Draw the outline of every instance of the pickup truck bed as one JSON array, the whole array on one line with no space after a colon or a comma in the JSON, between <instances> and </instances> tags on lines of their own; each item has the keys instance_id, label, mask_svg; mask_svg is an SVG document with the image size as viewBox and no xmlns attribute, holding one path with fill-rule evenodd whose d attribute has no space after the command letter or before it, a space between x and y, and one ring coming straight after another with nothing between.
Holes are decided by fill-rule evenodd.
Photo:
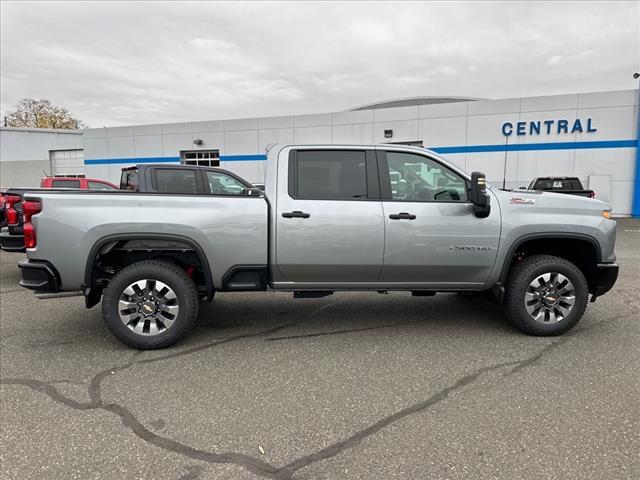
<instances>
[{"instance_id":1,"label":"pickup truck bed","mask_svg":"<svg viewBox=\"0 0 640 480\"><path fill-rule=\"evenodd\" d=\"M584 189L579 178L575 177L541 177L533 180L529 185L528 190L547 191L556 193L580 196L591 198L595 198L595 191Z\"/></svg>"},{"instance_id":2,"label":"pickup truck bed","mask_svg":"<svg viewBox=\"0 0 640 480\"><path fill-rule=\"evenodd\" d=\"M116 192L26 192L25 227L33 231L26 261L21 263L22 285L46 296L84 294L88 308L101 301L106 325L122 342L137 348L161 348L174 343L187 334L198 312L197 298L212 300L216 292L271 290L293 292L298 297L319 297L340 290L401 290L427 296L439 292L484 292L505 306L508 316L519 330L536 335L558 335L576 325L589 300L605 293L615 284L618 268L614 262L615 222L609 219L608 205L600 201L540 192L509 192L487 187L482 173L469 174L425 149L392 145L374 146L292 145L274 147L268 154L265 193L220 182L217 173L193 181L209 183L210 192L188 194Z\"/></svg>"}]
</instances>

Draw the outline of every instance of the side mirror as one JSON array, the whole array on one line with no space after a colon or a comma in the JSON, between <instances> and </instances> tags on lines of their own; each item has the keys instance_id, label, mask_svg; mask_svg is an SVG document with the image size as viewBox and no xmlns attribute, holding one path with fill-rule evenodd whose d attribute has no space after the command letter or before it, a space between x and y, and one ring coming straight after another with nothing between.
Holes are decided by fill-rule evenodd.
<instances>
[{"instance_id":1,"label":"side mirror","mask_svg":"<svg viewBox=\"0 0 640 480\"><path fill-rule=\"evenodd\" d=\"M258 188L244 188L243 190L243 194L245 195L252 196L261 196L264 192Z\"/></svg>"},{"instance_id":2,"label":"side mirror","mask_svg":"<svg viewBox=\"0 0 640 480\"><path fill-rule=\"evenodd\" d=\"M471 185L469 191L470 200L474 205L474 214L480 218L486 218L490 213L490 198L486 189L486 178L484 174L479 172L473 172L472 174Z\"/></svg>"}]
</instances>

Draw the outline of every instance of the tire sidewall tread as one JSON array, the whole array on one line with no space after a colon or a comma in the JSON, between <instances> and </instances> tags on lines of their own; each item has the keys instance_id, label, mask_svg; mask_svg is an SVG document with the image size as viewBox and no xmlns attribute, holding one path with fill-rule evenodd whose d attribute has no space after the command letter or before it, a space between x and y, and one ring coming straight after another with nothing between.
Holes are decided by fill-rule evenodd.
<instances>
[{"instance_id":1,"label":"tire sidewall tread","mask_svg":"<svg viewBox=\"0 0 640 480\"><path fill-rule=\"evenodd\" d=\"M541 336L553 336L562 334L575 326L584 314L588 301L588 285L584 276L577 266L565 259L550 255L535 255L526 258L512 267L507 283L504 307L508 318L519 330L530 335ZM530 283L539 275L551 272L563 274L572 282L575 288L576 301L569 315L559 322L546 325L538 322L531 318L524 305L524 294Z\"/></svg>"},{"instance_id":2,"label":"tire sidewall tread","mask_svg":"<svg viewBox=\"0 0 640 480\"><path fill-rule=\"evenodd\" d=\"M103 319L105 324L114 336L123 343L131 347L143 350L164 348L174 344L186 336L192 328L198 315L199 305L199 296L197 288L192 279L178 266L169 262L157 260L146 260L137 262L122 269L112 278L104 292L102 303ZM121 294L128 285L143 278L150 278L162 281L170 286L176 294L180 308L178 315L174 324L164 332L153 336L145 336L136 334L123 324L118 314L118 304Z\"/></svg>"}]
</instances>

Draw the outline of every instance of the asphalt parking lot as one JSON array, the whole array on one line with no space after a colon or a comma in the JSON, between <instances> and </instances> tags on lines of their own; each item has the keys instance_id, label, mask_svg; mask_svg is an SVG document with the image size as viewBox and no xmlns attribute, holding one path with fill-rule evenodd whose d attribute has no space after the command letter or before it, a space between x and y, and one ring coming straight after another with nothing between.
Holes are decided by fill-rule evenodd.
<instances>
[{"instance_id":1,"label":"asphalt parking lot","mask_svg":"<svg viewBox=\"0 0 640 480\"><path fill-rule=\"evenodd\" d=\"M1 478L6 479L401 479L524 479L640 479L640 221L620 220L616 252L622 269L614 290L590 306L577 328L560 338L525 337L508 325L495 305L476 298L442 294L432 298L412 297L407 293L341 293L321 299L293 300L290 294L220 294L212 305L203 304L197 329L180 346L160 351L137 352L118 343L102 324L100 307L85 310L81 297L41 301L19 287L18 256L2 252L0 302Z\"/></svg>"}]
</instances>

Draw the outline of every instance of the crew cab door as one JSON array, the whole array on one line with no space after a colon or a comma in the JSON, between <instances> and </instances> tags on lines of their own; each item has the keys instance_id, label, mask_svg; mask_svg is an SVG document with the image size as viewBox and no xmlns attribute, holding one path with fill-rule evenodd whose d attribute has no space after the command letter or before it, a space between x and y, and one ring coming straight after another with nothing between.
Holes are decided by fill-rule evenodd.
<instances>
[{"instance_id":1,"label":"crew cab door","mask_svg":"<svg viewBox=\"0 0 640 480\"><path fill-rule=\"evenodd\" d=\"M479 218L474 215L474 206L468 199L466 180L454 170L439 162L437 158L412 152L381 149L377 151L382 202L386 226L384 262L380 278L381 282L407 282L424 284L424 288L480 288L488 278L496 260L500 231L500 215L498 206L494 205L489 216L485 218Z\"/></svg>"},{"instance_id":2,"label":"crew cab door","mask_svg":"<svg viewBox=\"0 0 640 480\"><path fill-rule=\"evenodd\" d=\"M376 157L373 149L343 147L330 149L308 147L283 151L278 160L278 180L275 217L276 239L273 279L275 287L292 283L306 283L310 289L314 283L321 289L324 283L329 288L341 283L376 282L382 265L384 242L384 219L380 200Z\"/></svg>"}]
</instances>

